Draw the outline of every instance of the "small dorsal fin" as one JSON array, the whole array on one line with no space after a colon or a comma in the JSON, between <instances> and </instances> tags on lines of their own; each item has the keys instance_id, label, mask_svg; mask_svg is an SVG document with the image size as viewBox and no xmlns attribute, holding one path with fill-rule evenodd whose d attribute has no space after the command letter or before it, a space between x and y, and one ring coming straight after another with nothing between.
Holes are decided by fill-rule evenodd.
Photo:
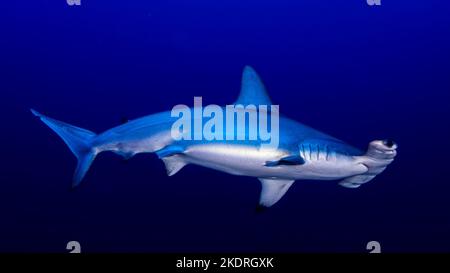
<instances>
[{"instance_id":1,"label":"small dorsal fin","mask_svg":"<svg viewBox=\"0 0 450 273\"><path fill-rule=\"evenodd\" d=\"M259 178L260 182L261 180L262 188L260 198L260 205L266 207L270 207L281 199L294 182L294 180L290 180L273 178Z\"/></svg>"},{"instance_id":2,"label":"small dorsal fin","mask_svg":"<svg viewBox=\"0 0 450 273\"><path fill-rule=\"evenodd\" d=\"M245 106L250 104L257 105L271 105L272 103L270 98L267 93L266 89L264 85L256 71L250 66L246 66L243 71L241 86L241 90L238 98L235 104L240 104Z\"/></svg>"}]
</instances>

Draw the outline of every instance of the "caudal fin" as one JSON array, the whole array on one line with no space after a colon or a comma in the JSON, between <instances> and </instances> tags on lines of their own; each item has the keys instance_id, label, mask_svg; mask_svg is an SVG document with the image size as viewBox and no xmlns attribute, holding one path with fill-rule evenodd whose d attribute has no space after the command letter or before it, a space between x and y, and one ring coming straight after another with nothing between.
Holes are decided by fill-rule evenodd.
<instances>
[{"instance_id":1,"label":"caudal fin","mask_svg":"<svg viewBox=\"0 0 450 273\"><path fill-rule=\"evenodd\" d=\"M80 183L87 172L97 153L92 146L92 141L96 135L95 133L45 116L36 111L31 108L31 112L38 117L57 134L61 137L76 157L78 161L76 169L74 174L72 186L74 187L80 184Z\"/></svg>"}]
</instances>

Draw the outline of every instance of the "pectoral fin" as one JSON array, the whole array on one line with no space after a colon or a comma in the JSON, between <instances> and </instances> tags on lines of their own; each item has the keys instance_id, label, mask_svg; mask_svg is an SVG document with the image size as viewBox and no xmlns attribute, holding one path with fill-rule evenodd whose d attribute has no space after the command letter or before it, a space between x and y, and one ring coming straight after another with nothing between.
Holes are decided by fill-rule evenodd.
<instances>
[{"instance_id":1,"label":"pectoral fin","mask_svg":"<svg viewBox=\"0 0 450 273\"><path fill-rule=\"evenodd\" d=\"M267 161L265 165L265 166L269 167L273 167L283 165L302 165L306 162L305 161L301 156L297 155L294 155L290 156L284 157L276 161Z\"/></svg>"},{"instance_id":2,"label":"pectoral fin","mask_svg":"<svg viewBox=\"0 0 450 273\"><path fill-rule=\"evenodd\" d=\"M294 182L294 180L289 180L273 178L259 178L260 182L261 180L262 188L260 198L260 205L265 207L269 207L273 205L281 199Z\"/></svg>"}]
</instances>

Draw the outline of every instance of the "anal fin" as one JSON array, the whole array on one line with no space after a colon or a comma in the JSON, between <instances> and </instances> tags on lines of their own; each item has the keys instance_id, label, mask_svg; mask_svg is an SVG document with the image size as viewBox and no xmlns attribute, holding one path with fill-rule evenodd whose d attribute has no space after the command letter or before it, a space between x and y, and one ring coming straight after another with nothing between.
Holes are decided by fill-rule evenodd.
<instances>
[{"instance_id":1,"label":"anal fin","mask_svg":"<svg viewBox=\"0 0 450 273\"><path fill-rule=\"evenodd\" d=\"M167 176L171 176L175 174L183 168L188 163L184 160L183 155L184 150L183 147L173 145L173 146L169 145L155 152L158 156L164 163L167 171Z\"/></svg>"},{"instance_id":2,"label":"anal fin","mask_svg":"<svg viewBox=\"0 0 450 273\"><path fill-rule=\"evenodd\" d=\"M184 160L182 155L181 155L178 154L170 156L161 158L165 165L167 171L167 175L170 176L174 175L175 174L179 171L186 165L187 165L187 162Z\"/></svg>"}]
</instances>

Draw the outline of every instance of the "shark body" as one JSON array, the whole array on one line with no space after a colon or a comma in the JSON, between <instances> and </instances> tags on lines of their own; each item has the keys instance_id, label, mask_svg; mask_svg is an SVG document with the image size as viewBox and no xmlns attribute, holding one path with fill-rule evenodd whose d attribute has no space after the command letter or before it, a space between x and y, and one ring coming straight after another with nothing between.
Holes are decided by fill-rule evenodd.
<instances>
[{"instance_id":1,"label":"shark body","mask_svg":"<svg viewBox=\"0 0 450 273\"><path fill-rule=\"evenodd\" d=\"M393 161L396 154L397 145L392 140L377 140L370 142L367 151L362 151L347 144L340 140L284 116L279 117L279 144L276 149L263 149L259 140L243 140L239 141L217 140L174 140L170 130L176 118L172 117L170 111L158 113L133 120L99 134L53 119L31 110L37 116L62 138L77 158L78 162L73 179L73 186L77 186L83 179L96 155L105 151L111 151L121 155L125 158L129 158L139 153L156 153L164 162L169 176L173 175L189 163L236 175L256 177L261 181L260 206L269 207L278 202L296 180L340 180L339 184L348 188L356 188L372 179L381 172ZM247 66L243 72L241 92L235 104L271 105L271 101L259 76L252 68Z\"/></svg>"}]
</instances>

